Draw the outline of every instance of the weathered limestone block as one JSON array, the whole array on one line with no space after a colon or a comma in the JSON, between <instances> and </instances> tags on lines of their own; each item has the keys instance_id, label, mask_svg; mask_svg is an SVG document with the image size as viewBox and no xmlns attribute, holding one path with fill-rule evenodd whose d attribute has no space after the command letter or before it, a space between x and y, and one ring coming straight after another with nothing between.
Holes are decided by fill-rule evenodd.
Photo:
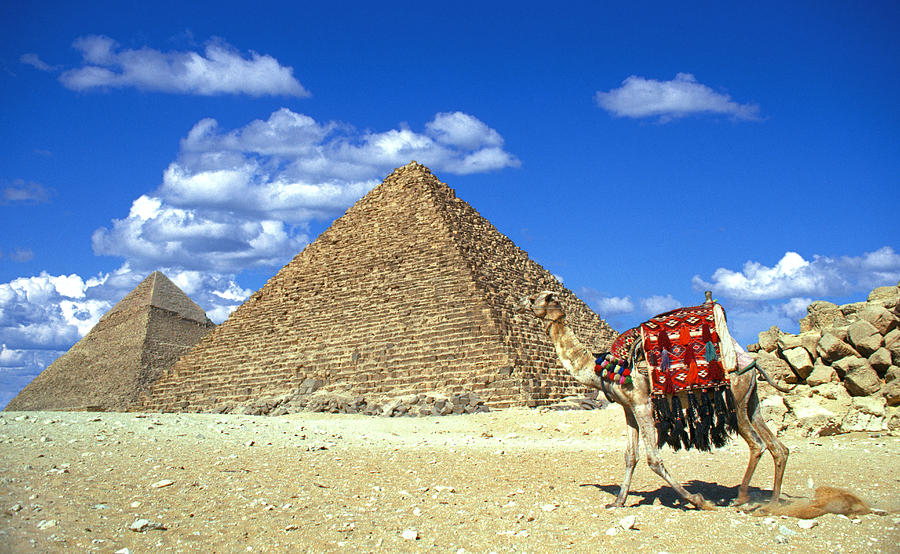
<instances>
[{"instance_id":1,"label":"weathered limestone block","mask_svg":"<svg viewBox=\"0 0 900 554\"><path fill-rule=\"evenodd\" d=\"M891 352L882 346L872 354L868 359L869 364L873 367L880 377L884 377L888 368L892 365Z\"/></svg>"},{"instance_id":2,"label":"weathered limestone block","mask_svg":"<svg viewBox=\"0 0 900 554\"><path fill-rule=\"evenodd\" d=\"M821 332L817 330L800 334L801 344L809 353L812 358L816 358L817 354L816 348L818 343L821 338Z\"/></svg>"},{"instance_id":3,"label":"weathered limestone block","mask_svg":"<svg viewBox=\"0 0 900 554\"><path fill-rule=\"evenodd\" d=\"M826 383L833 382L840 382L837 373L833 367L817 362L813 367L812 371L806 378L806 383L813 387Z\"/></svg>"},{"instance_id":4,"label":"weathered limestone block","mask_svg":"<svg viewBox=\"0 0 900 554\"><path fill-rule=\"evenodd\" d=\"M839 340L846 342L848 341L849 329L849 324L845 326L835 327L830 327L823 330L822 331L823 336L826 333L831 334Z\"/></svg>"},{"instance_id":5,"label":"weathered limestone block","mask_svg":"<svg viewBox=\"0 0 900 554\"><path fill-rule=\"evenodd\" d=\"M807 350L801 346L796 347L782 352L783 356L801 379L805 379L809 376L813 369L813 362Z\"/></svg>"},{"instance_id":6,"label":"weathered limestone block","mask_svg":"<svg viewBox=\"0 0 900 554\"><path fill-rule=\"evenodd\" d=\"M870 292L867 299L868 302L879 305L888 309L892 309L900 303L900 287L896 286L886 286L884 287L879 287Z\"/></svg>"},{"instance_id":7,"label":"weathered limestone block","mask_svg":"<svg viewBox=\"0 0 900 554\"><path fill-rule=\"evenodd\" d=\"M790 396L786 400L790 413L796 420L797 427L801 428L806 436L832 435L837 433L840 428L841 422L837 414L825 407L817 400L812 398Z\"/></svg>"},{"instance_id":8,"label":"weathered limestone block","mask_svg":"<svg viewBox=\"0 0 900 554\"><path fill-rule=\"evenodd\" d=\"M832 411L844 413L850 406L852 398L840 382L830 382L816 386L811 389L812 393L834 402L830 404Z\"/></svg>"},{"instance_id":9,"label":"weathered limestone block","mask_svg":"<svg viewBox=\"0 0 900 554\"><path fill-rule=\"evenodd\" d=\"M884 342L885 346L890 350L892 345L896 343L900 343L900 329L896 329L891 331L884 336Z\"/></svg>"},{"instance_id":10,"label":"weathered limestone block","mask_svg":"<svg viewBox=\"0 0 900 554\"><path fill-rule=\"evenodd\" d=\"M780 430L784 427L784 420L785 416L788 412L788 408L783 397L777 394L773 394L761 400L760 405L761 414L764 419L775 427L776 432Z\"/></svg>"},{"instance_id":11,"label":"weathered limestone block","mask_svg":"<svg viewBox=\"0 0 900 554\"><path fill-rule=\"evenodd\" d=\"M844 432L863 431L874 432L887 430L886 412L885 408L886 402L885 398L879 396L861 397L853 398L850 409L843 421L840 428Z\"/></svg>"},{"instance_id":12,"label":"weathered limestone block","mask_svg":"<svg viewBox=\"0 0 900 554\"><path fill-rule=\"evenodd\" d=\"M900 381L895 380L883 386L881 392L888 406L896 406L900 405Z\"/></svg>"},{"instance_id":13,"label":"weathered limestone block","mask_svg":"<svg viewBox=\"0 0 900 554\"><path fill-rule=\"evenodd\" d=\"M791 334L784 334L779 337L777 344L777 348L783 352L792 349L802 346L802 342L800 336Z\"/></svg>"},{"instance_id":14,"label":"weathered limestone block","mask_svg":"<svg viewBox=\"0 0 900 554\"><path fill-rule=\"evenodd\" d=\"M841 312L846 320L852 323L853 322L859 320L859 312L867 306L867 302L854 302L856 303L851 303L840 306Z\"/></svg>"},{"instance_id":15,"label":"weathered limestone block","mask_svg":"<svg viewBox=\"0 0 900 554\"><path fill-rule=\"evenodd\" d=\"M865 365L855 368L846 374L844 380L844 386L852 396L868 396L876 393L881 389L882 382L873 368L865 361Z\"/></svg>"},{"instance_id":16,"label":"weathered limestone block","mask_svg":"<svg viewBox=\"0 0 900 554\"><path fill-rule=\"evenodd\" d=\"M869 322L864 320L860 320L851 324L848 330L848 342L855 347L860 342L873 335L880 334L877 328Z\"/></svg>"},{"instance_id":17,"label":"weathered limestone block","mask_svg":"<svg viewBox=\"0 0 900 554\"><path fill-rule=\"evenodd\" d=\"M842 381L845 378L847 374L856 369L861 367L868 366L867 360L858 356L847 356L849 357L842 358L834 362L832 366Z\"/></svg>"},{"instance_id":18,"label":"weathered limestone block","mask_svg":"<svg viewBox=\"0 0 900 554\"><path fill-rule=\"evenodd\" d=\"M807 308L808 316L800 320L801 331L805 332L816 329L820 330L829 327L846 325L847 322L840 309L836 304L822 300L811 303Z\"/></svg>"},{"instance_id":19,"label":"weathered limestone block","mask_svg":"<svg viewBox=\"0 0 900 554\"><path fill-rule=\"evenodd\" d=\"M900 367L896 366L897 365L893 365L887 370L884 378L886 383L890 383L894 381L900 380Z\"/></svg>"},{"instance_id":20,"label":"weathered limestone block","mask_svg":"<svg viewBox=\"0 0 900 554\"><path fill-rule=\"evenodd\" d=\"M869 356L883 344L883 339L876 327L869 322L864 320L860 320L852 324L849 329L849 341L860 354L864 356Z\"/></svg>"},{"instance_id":21,"label":"weathered limestone block","mask_svg":"<svg viewBox=\"0 0 900 554\"><path fill-rule=\"evenodd\" d=\"M898 327L898 318L888 310L881 306L871 305L860 311L859 315L861 319L870 323L876 328L879 334L885 335Z\"/></svg>"},{"instance_id":22,"label":"weathered limestone block","mask_svg":"<svg viewBox=\"0 0 900 554\"><path fill-rule=\"evenodd\" d=\"M849 345L829 332L825 331L817 346L817 352L820 357L827 362L832 362L850 356L858 357L859 353Z\"/></svg>"},{"instance_id":23,"label":"weathered limestone block","mask_svg":"<svg viewBox=\"0 0 900 554\"><path fill-rule=\"evenodd\" d=\"M788 363L775 355L770 353L761 351L756 354L756 362L774 381L783 381L789 383L798 383L799 379Z\"/></svg>"},{"instance_id":24,"label":"weathered limestone block","mask_svg":"<svg viewBox=\"0 0 900 554\"><path fill-rule=\"evenodd\" d=\"M772 326L769 330L760 332L758 335L758 342L759 346L762 351L770 352L774 351L777 345L777 342L782 333L780 329L776 326Z\"/></svg>"}]
</instances>

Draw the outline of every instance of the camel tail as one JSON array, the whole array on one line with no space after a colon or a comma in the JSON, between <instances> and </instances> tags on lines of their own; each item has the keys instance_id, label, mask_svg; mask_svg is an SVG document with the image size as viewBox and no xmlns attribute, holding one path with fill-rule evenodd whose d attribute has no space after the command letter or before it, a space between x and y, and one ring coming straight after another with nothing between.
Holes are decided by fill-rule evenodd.
<instances>
[{"instance_id":1,"label":"camel tail","mask_svg":"<svg viewBox=\"0 0 900 554\"><path fill-rule=\"evenodd\" d=\"M783 387L774 382L770 376L754 361L753 365L759 374L761 374L768 383L780 392L787 393L791 392L797 385L796 384L790 387Z\"/></svg>"}]
</instances>

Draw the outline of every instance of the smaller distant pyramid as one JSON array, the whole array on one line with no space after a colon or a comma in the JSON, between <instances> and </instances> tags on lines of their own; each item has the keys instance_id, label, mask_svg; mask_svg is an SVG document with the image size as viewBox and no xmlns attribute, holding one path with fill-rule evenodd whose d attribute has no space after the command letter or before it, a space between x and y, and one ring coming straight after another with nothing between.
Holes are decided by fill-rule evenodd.
<instances>
[{"instance_id":1,"label":"smaller distant pyramid","mask_svg":"<svg viewBox=\"0 0 900 554\"><path fill-rule=\"evenodd\" d=\"M102 317L94 327L65 354L48 366L7 405L6 410L77 410L124 411L172 364L215 327L201 308L160 271L154 271Z\"/></svg>"}]
</instances>

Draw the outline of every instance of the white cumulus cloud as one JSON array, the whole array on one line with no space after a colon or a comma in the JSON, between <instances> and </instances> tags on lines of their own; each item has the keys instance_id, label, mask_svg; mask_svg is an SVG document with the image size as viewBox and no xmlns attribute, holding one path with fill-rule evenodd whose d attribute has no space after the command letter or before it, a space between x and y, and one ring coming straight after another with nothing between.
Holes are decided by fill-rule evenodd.
<instances>
[{"instance_id":1,"label":"white cumulus cloud","mask_svg":"<svg viewBox=\"0 0 900 554\"><path fill-rule=\"evenodd\" d=\"M648 117L659 117L664 121L674 118L701 113L711 113L728 115L738 119L749 120L759 119L759 107L753 104L741 104L733 101L729 95L717 92L709 87L698 82L691 73L678 73L675 78L669 81L660 81L633 75L625 79L621 87L605 92L597 92L594 99L600 107L619 117L643 118Z\"/></svg>"},{"instance_id":2,"label":"white cumulus cloud","mask_svg":"<svg viewBox=\"0 0 900 554\"><path fill-rule=\"evenodd\" d=\"M197 52L163 52L149 48L133 49L121 49L115 41L106 36L88 35L77 39L72 45L82 53L84 66L61 73L60 80L67 88L81 91L100 88L134 87L143 90L196 95L243 94L254 96L281 95L301 97L310 95L293 75L293 69L281 65L275 58L251 51L248 58L222 41L210 41L202 54ZM21 60L38 67L36 57Z\"/></svg>"},{"instance_id":3,"label":"white cumulus cloud","mask_svg":"<svg viewBox=\"0 0 900 554\"><path fill-rule=\"evenodd\" d=\"M896 283L900 278L900 256L889 246L858 256L833 257L816 255L809 261L796 252L788 252L772 267L753 261L748 261L740 271L719 267L707 281L696 274L691 281L696 290L711 289L715 295L741 300L764 300L806 297L845 296L856 292L867 291L877 286Z\"/></svg>"},{"instance_id":4,"label":"white cumulus cloud","mask_svg":"<svg viewBox=\"0 0 900 554\"><path fill-rule=\"evenodd\" d=\"M473 116L461 112L437 113L421 133L407 128L359 132L349 125L337 122L318 123L311 117L283 108L272 113L267 120L256 120L233 130L221 129L213 118L199 121L181 142L179 157L164 171L161 186L154 192L143 195L134 201L127 217L114 220L110 227L98 229L92 238L95 253L125 257L134 267L150 270L160 266L234 273L250 267L278 266L301 250L309 240L306 231L311 220L326 220L339 214L375 186L390 170L415 159L441 172L467 173L519 166L517 158L502 149L503 140L499 133Z\"/></svg>"},{"instance_id":5,"label":"white cumulus cloud","mask_svg":"<svg viewBox=\"0 0 900 554\"><path fill-rule=\"evenodd\" d=\"M614 315L618 314L629 313L634 310L634 304L629 296L621 297L602 297L593 299L591 303L597 313L602 316Z\"/></svg>"},{"instance_id":6,"label":"white cumulus cloud","mask_svg":"<svg viewBox=\"0 0 900 554\"><path fill-rule=\"evenodd\" d=\"M653 295L649 297L640 299L641 311L645 314L652 316L670 311L683 305L680 301L668 294L666 295Z\"/></svg>"}]
</instances>

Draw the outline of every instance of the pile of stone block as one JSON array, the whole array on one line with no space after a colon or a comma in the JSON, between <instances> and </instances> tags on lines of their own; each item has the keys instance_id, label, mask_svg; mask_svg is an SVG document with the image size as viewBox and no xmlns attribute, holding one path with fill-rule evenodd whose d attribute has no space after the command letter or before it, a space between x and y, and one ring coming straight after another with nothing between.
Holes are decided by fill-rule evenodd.
<instances>
[{"instance_id":1,"label":"pile of stone block","mask_svg":"<svg viewBox=\"0 0 900 554\"><path fill-rule=\"evenodd\" d=\"M490 411L480 396L473 392L450 394L434 392L404 394L396 396L370 395L356 395L351 393L320 389L321 381L309 379L305 381L302 387L292 392L275 397L260 399L253 403L231 404L222 404L216 411L220 413L235 413L249 415L266 415L277 416L304 411L326 413L360 414L373 416L394 417L413 417L459 415L486 412Z\"/></svg>"},{"instance_id":2,"label":"pile of stone block","mask_svg":"<svg viewBox=\"0 0 900 554\"><path fill-rule=\"evenodd\" d=\"M831 431L869 430L886 430L895 408L900 406L900 285L875 288L865 301L840 305L818 300L808 306L808 316L800 320L800 334L785 333L775 326L759 334L759 342L749 347L761 367L776 380L797 385L794 393L784 399L786 413L811 415L813 420L822 420L798 398L807 397L835 401L841 406L838 411L846 410L837 421L833 418L825 427L837 427ZM777 412L782 408L774 398L768 407ZM827 407L820 401L819 406L828 411L836 406ZM876 418L864 418L865 413Z\"/></svg>"}]
</instances>

